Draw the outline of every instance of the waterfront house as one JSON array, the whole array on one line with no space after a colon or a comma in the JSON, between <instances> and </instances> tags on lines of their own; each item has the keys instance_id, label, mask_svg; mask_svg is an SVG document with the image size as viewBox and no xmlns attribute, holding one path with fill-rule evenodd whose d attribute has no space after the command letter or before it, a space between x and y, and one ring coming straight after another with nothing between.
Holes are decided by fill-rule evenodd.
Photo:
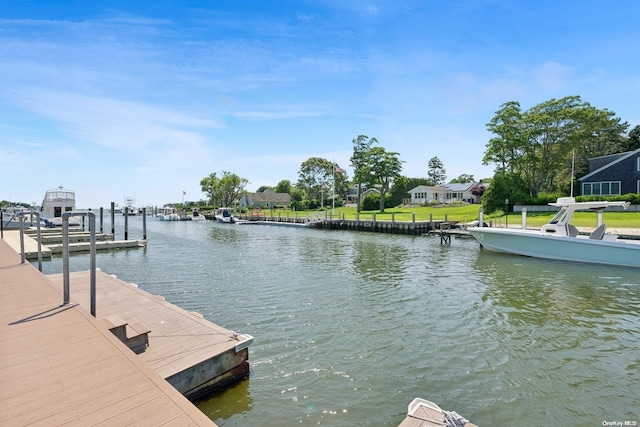
<instances>
[{"instance_id":1,"label":"waterfront house","mask_svg":"<svg viewBox=\"0 0 640 427\"><path fill-rule=\"evenodd\" d=\"M640 148L633 151L597 157L589 159L589 173L577 180L581 182L581 194L586 196L589 195L617 195L633 193L640 193Z\"/></svg>"},{"instance_id":2,"label":"waterfront house","mask_svg":"<svg viewBox=\"0 0 640 427\"><path fill-rule=\"evenodd\" d=\"M349 191L346 196L346 206L357 206L358 202L358 184L350 186ZM360 200L362 200L368 195L373 193L376 194L380 194L381 192L378 188L374 187L370 188L367 188L367 184L363 183L361 186L361 190L362 192L360 196Z\"/></svg>"},{"instance_id":3,"label":"waterfront house","mask_svg":"<svg viewBox=\"0 0 640 427\"><path fill-rule=\"evenodd\" d=\"M272 190L268 189L264 191L256 193L247 193L240 198L240 207L259 208L273 209L277 206L289 206L292 200L290 194L286 193L277 193Z\"/></svg>"},{"instance_id":4,"label":"waterfront house","mask_svg":"<svg viewBox=\"0 0 640 427\"><path fill-rule=\"evenodd\" d=\"M409 191L410 196L409 203L414 205L418 205L432 203L443 203L443 204L456 202L479 203L480 196L475 195L481 187L486 185L479 182L471 182L467 183L451 183L432 186L422 185L415 187Z\"/></svg>"}]
</instances>

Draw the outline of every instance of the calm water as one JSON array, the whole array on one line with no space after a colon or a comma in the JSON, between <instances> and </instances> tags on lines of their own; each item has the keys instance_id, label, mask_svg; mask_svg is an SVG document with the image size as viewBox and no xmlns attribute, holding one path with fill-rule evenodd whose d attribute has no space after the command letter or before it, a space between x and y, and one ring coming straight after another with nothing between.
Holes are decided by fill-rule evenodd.
<instances>
[{"instance_id":1,"label":"calm water","mask_svg":"<svg viewBox=\"0 0 640 427\"><path fill-rule=\"evenodd\" d=\"M423 397L462 414L480 426L601 426L604 421L635 421L640 425L640 274L637 269L607 268L484 253L472 239L458 239L443 247L438 238L303 229L256 225L224 225L211 222L163 222L148 218L148 248L97 254L97 268L127 280L188 310L197 310L213 323L256 337L250 349L251 378L197 405L220 426L397 426L405 416L407 404L415 397ZM129 218L130 238L141 238L141 217ZM88 255L72 256L71 270L88 269ZM61 259L44 262L45 273L61 272ZM122 218L118 216L116 235L122 237Z\"/></svg>"}]
</instances>

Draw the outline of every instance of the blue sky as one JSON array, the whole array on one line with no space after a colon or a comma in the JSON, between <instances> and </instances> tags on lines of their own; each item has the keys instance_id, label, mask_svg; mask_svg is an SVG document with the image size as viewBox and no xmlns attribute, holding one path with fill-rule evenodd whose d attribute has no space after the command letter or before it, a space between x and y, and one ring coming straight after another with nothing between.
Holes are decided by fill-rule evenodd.
<instances>
[{"instance_id":1,"label":"blue sky","mask_svg":"<svg viewBox=\"0 0 640 427\"><path fill-rule=\"evenodd\" d=\"M560 1L466 0L454 1L344 1L340 0L286 1L104 1L68 0L30 1L14 0L0 4L0 183L0 199L40 203L46 190L61 185L76 191L78 208L108 206L111 201L122 204L125 196L135 197L138 205L159 205L175 201L204 199L198 182L213 172L229 171L249 180L248 191L286 179L296 183L301 162L316 156L334 160L351 174L352 139L361 134L377 138L384 148L400 153L406 177L426 177L428 160L436 156L443 161L448 180L465 173L480 178L492 176L493 167L480 164L490 135L485 126L504 102L519 101L524 109L553 98L576 95L600 109L608 109L632 126L640 124L640 1Z\"/></svg>"}]
</instances>

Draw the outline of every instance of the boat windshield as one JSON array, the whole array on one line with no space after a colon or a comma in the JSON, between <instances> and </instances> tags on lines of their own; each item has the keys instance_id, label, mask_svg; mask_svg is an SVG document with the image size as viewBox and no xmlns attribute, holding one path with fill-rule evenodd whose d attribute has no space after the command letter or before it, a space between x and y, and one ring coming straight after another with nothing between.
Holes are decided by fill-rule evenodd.
<instances>
[{"instance_id":1,"label":"boat windshield","mask_svg":"<svg viewBox=\"0 0 640 427\"><path fill-rule=\"evenodd\" d=\"M560 222L564 223L566 221L568 213L568 209L566 207L562 207L551 220L548 224L556 224Z\"/></svg>"},{"instance_id":2,"label":"boat windshield","mask_svg":"<svg viewBox=\"0 0 640 427\"><path fill-rule=\"evenodd\" d=\"M45 196L45 200L47 201L64 200L72 200L76 197L75 196L73 191L58 190L54 190L52 191L48 191Z\"/></svg>"}]
</instances>

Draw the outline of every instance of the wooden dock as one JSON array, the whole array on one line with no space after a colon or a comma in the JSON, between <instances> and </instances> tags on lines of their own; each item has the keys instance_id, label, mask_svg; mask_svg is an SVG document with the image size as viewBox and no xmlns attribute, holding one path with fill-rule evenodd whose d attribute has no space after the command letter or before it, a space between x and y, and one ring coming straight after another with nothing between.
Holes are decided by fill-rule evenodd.
<instances>
[{"instance_id":1,"label":"wooden dock","mask_svg":"<svg viewBox=\"0 0 640 427\"><path fill-rule=\"evenodd\" d=\"M0 354L0 426L97 425L216 426L210 420L141 358L129 349L97 319L92 316L79 304L62 305L62 295L49 278L43 275L30 263L21 263L21 257L6 241L0 240ZM74 287L71 296L80 297Z\"/></svg>"},{"instance_id":2,"label":"wooden dock","mask_svg":"<svg viewBox=\"0 0 640 427\"><path fill-rule=\"evenodd\" d=\"M61 230L57 229L49 231L50 229L41 230L41 246L43 259L51 258L55 254L61 254L63 249ZM96 250L111 250L133 248L138 248L146 246L146 240L113 240L113 235L96 234ZM90 252L89 232L70 232L69 237L69 252ZM25 258L29 260L37 259L37 237L32 229L24 232ZM15 251L20 253L20 230L4 230L4 238Z\"/></svg>"},{"instance_id":3,"label":"wooden dock","mask_svg":"<svg viewBox=\"0 0 640 427\"><path fill-rule=\"evenodd\" d=\"M360 231L395 234L414 235L422 235L439 228L441 223L448 222L445 214L445 220L416 221L414 216L412 220L408 221L403 221L395 220L395 215L391 214L391 220L379 220L376 214L358 216L356 219L348 219L332 216L327 212L322 216L300 216L296 215L292 216L288 214L283 217L280 213L276 216L263 213L258 217L254 215L237 215L241 220L262 224L304 226L328 230L337 230Z\"/></svg>"},{"instance_id":4,"label":"wooden dock","mask_svg":"<svg viewBox=\"0 0 640 427\"><path fill-rule=\"evenodd\" d=\"M138 355L146 364L165 379L184 395L193 400L197 399L249 375L248 346L253 342L253 337L236 333L214 324L203 318L200 314L188 312L166 301L160 296L155 296L104 272L96 271L96 318L118 318L130 325L139 325L150 330L148 335L149 345L146 350ZM88 311L90 307L90 284L89 271L70 273L71 298ZM46 276L55 286L62 293L63 274L55 274Z\"/></svg>"},{"instance_id":5,"label":"wooden dock","mask_svg":"<svg viewBox=\"0 0 640 427\"><path fill-rule=\"evenodd\" d=\"M443 222L439 224L439 229L429 230L429 234L439 236L441 245L444 244L451 244L451 237L470 237L471 235L468 231L462 228L457 228L458 224L455 222Z\"/></svg>"}]
</instances>

